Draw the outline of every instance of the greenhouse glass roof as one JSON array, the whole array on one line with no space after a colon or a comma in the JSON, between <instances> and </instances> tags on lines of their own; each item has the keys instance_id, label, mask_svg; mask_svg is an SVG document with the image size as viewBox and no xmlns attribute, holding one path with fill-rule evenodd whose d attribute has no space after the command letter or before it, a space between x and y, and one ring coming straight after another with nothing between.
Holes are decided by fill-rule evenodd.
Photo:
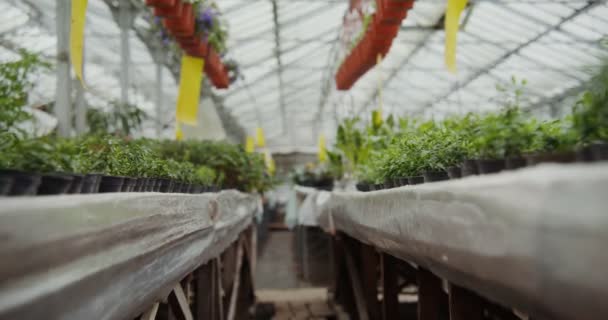
<instances>
[{"instance_id":1,"label":"greenhouse glass roof","mask_svg":"<svg viewBox=\"0 0 608 320\"><path fill-rule=\"evenodd\" d=\"M366 74L348 91L337 91L333 80L340 61L337 57L339 35L348 0L216 0L230 27L229 55L239 63L243 77L227 90L204 91L202 96L211 95L228 131L243 130L251 135L258 126L264 128L268 145L275 151L314 151L319 132L331 139L341 118L356 115L366 117L378 104L381 95L384 112L405 116L442 117L448 114L496 109L501 103L496 85L509 86L513 77L526 80L522 100L524 105L540 115L560 115L562 101L577 94L589 78L589 70L598 65L608 52L605 41L608 30L608 1L556 0L471 0L462 18L458 41L457 74L449 73L444 65L444 41L443 20L447 0L418 0L403 23L388 55L380 65ZM90 0L86 33L86 76L89 88L86 95L89 105L102 107L120 96L120 31L114 15L118 1ZM41 52L52 59L56 55L55 0L11 0L0 3L0 59L8 59L19 46ZM139 11L131 36L131 82L129 93L132 101L150 114L155 113L155 66L150 43L159 39L146 38L147 21L142 13L147 10L141 1L134 1ZM177 89L175 77L165 77L163 84L164 102L160 117L167 126L166 135L170 135L174 120L174 105ZM41 75L33 103L43 103L53 100L55 82L53 73ZM176 75L176 60L167 59L166 73ZM144 131L146 135L154 135L153 124ZM379 96L379 82L383 88Z\"/></svg>"}]
</instances>

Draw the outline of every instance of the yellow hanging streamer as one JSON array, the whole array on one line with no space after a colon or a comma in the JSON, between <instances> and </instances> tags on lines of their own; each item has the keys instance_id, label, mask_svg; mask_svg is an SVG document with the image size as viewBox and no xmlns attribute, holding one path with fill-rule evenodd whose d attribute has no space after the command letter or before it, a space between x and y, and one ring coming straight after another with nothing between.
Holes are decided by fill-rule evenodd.
<instances>
[{"instance_id":1,"label":"yellow hanging streamer","mask_svg":"<svg viewBox=\"0 0 608 320\"><path fill-rule=\"evenodd\" d=\"M70 41L70 52L71 62L77 77L81 82L83 87L86 87L82 73L84 40L84 33L86 18L86 12L88 0L72 0L71 11Z\"/></svg>"},{"instance_id":2,"label":"yellow hanging streamer","mask_svg":"<svg viewBox=\"0 0 608 320\"><path fill-rule=\"evenodd\" d=\"M377 56L377 61L378 83L378 106L377 110L372 111L372 122L375 127L378 127L382 125L383 117L382 118L383 102L383 92L382 75L381 71L379 67L382 61L382 57L379 53Z\"/></svg>"},{"instance_id":3,"label":"yellow hanging streamer","mask_svg":"<svg viewBox=\"0 0 608 320\"><path fill-rule=\"evenodd\" d=\"M265 137L264 133L263 128L259 127L256 130L256 143L258 147L265 147L266 143L265 142Z\"/></svg>"},{"instance_id":4,"label":"yellow hanging streamer","mask_svg":"<svg viewBox=\"0 0 608 320\"><path fill-rule=\"evenodd\" d=\"M255 150L255 142L253 137L249 136L246 139L246 143L245 148L247 153L253 153Z\"/></svg>"},{"instance_id":5,"label":"yellow hanging streamer","mask_svg":"<svg viewBox=\"0 0 608 320\"><path fill-rule=\"evenodd\" d=\"M182 141L184 136L183 132L182 127L179 121L176 121L176 141Z\"/></svg>"},{"instance_id":6,"label":"yellow hanging streamer","mask_svg":"<svg viewBox=\"0 0 608 320\"><path fill-rule=\"evenodd\" d=\"M383 121L382 111L379 109L377 110L373 110L372 113L372 122L375 127L379 127L382 125Z\"/></svg>"},{"instance_id":7,"label":"yellow hanging streamer","mask_svg":"<svg viewBox=\"0 0 608 320\"><path fill-rule=\"evenodd\" d=\"M265 161L267 168L267 170L270 175L274 175L274 174L276 171L276 165L274 160L270 152L266 150L265 155Z\"/></svg>"},{"instance_id":8,"label":"yellow hanging streamer","mask_svg":"<svg viewBox=\"0 0 608 320\"><path fill-rule=\"evenodd\" d=\"M468 0L448 0L447 9L445 20L445 62L447 67L450 72L455 73L456 71L456 57L457 35L459 29L460 17L461 13L467 7Z\"/></svg>"},{"instance_id":9,"label":"yellow hanging streamer","mask_svg":"<svg viewBox=\"0 0 608 320\"><path fill-rule=\"evenodd\" d=\"M182 59L181 66L180 85L177 103L176 116L177 120L185 124L196 126L197 124L197 115L201 90L201 85L203 77L204 59L184 55Z\"/></svg>"},{"instance_id":10,"label":"yellow hanging streamer","mask_svg":"<svg viewBox=\"0 0 608 320\"><path fill-rule=\"evenodd\" d=\"M318 153L318 158L320 163L324 163L327 162L328 158L326 147L326 139L324 135L320 133L319 137L318 148L319 148Z\"/></svg>"}]
</instances>

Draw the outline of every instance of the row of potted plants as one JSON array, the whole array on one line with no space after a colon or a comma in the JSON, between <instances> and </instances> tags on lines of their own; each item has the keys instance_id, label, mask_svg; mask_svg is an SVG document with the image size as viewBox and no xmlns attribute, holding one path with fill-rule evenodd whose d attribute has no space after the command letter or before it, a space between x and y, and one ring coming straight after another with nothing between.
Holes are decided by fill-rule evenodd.
<instances>
[{"instance_id":1,"label":"row of potted plants","mask_svg":"<svg viewBox=\"0 0 608 320\"><path fill-rule=\"evenodd\" d=\"M18 139L4 133L0 142L0 195L8 196L122 192L158 192L191 193L214 192L223 188L228 189L237 188L244 191L257 191L262 192L271 186L268 177L258 174L264 167L258 156L246 154L238 145L232 148L243 158L247 158L248 169L257 172L233 177L243 168L232 168L235 163L221 160L223 155L211 154L203 156L210 166L201 164L201 155L197 156L195 163L172 156L171 152L166 151L170 145L181 145L182 143L165 141L161 142L147 139L131 140L109 136L90 136L72 139L62 139L51 137L31 139ZM226 150L224 143L204 142L188 142L188 145L202 145L209 146L204 150L213 151Z\"/></svg>"},{"instance_id":2,"label":"row of potted plants","mask_svg":"<svg viewBox=\"0 0 608 320\"><path fill-rule=\"evenodd\" d=\"M384 57L388 52L392 44L393 40L397 35L403 19L406 17L407 13L413 6L414 0L408 0L402 1L394 0L376 0L376 13L365 17L364 18L362 31L354 46L339 68L335 77L337 88L340 90L349 90L360 77L377 64L378 56Z\"/></svg>"},{"instance_id":3,"label":"row of potted plants","mask_svg":"<svg viewBox=\"0 0 608 320\"><path fill-rule=\"evenodd\" d=\"M430 121L419 123L406 123L399 133L391 138L385 149L370 156L369 161L361 166L367 168L360 171L358 188L362 191L367 191L401 186L411 184L426 183L480 174L490 174L549 162L556 163L588 162L608 160L608 65L592 80L596 85L582 96L573 109L571 115L561 119L540 121L520 109L518 101L518 93L514 94L514 99L499 112L480 115L469 114L465 116L449 118L442 121Z\"/></svg>"},{"instance_id":4,"label":"row of potted plants","mask_svg":"<svg viewBox=\"0 0 608 320\"><path fill-rule=\"evenodd\" d=\"M161 18L161 27L168 31L187 55L204 58L205 62L204 70L215 87L223 89L228 88L231 82L235 77L230 75L236 71L230 69L234 64L224 64L220 56L225 54L227 33L226 29L219 18L218 10L213 4L200 0L146 0L147 5L153 7L155 16Z\"/></svg>"}]
</instances>

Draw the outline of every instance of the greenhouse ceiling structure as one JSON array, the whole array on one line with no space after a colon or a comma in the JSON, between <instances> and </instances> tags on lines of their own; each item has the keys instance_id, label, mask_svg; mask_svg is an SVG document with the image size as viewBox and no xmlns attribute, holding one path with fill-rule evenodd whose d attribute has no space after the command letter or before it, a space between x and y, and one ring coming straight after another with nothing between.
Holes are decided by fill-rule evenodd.
<instances>
[{"instance_id":1,"label":"greenhouse ceiling structure","mask_svg":"<svg viewBox=\"0 0 608 320\"><path fill-rule=\"evenodd\" d=\"M498 108L501 94L495 87L512 87L512 79L526 80L521 99L523 105L538 114L548 116L560 114L562 101L577 95L585 86L590 76L588 70L598 65L607 54L608 1L557 0L471 0L461 19L457 53L457 74L449 73L444 64L446 0L417 0L403 23L389 53L379 65L366 74L348 91L337 91L334 77L341 61L337 56L343 17L349 5L347 0L216 0L230 27L229 55L239 63L242 77L226 91L204 86L200 112L216 112L228 137L239 142L258 127L264 128L268 146L275 152L316 150L318 135L322 133L331 141L341 118L357 115L367 117L381 102L385 114L404 116L440 118L453 113L481 112ZM149 11L140 0L89 0L85 38L85 77L88 85L82 94L87 106L99 108L107 107L109 101L127 99L151 115L153 120L145 126L143 136L171 136L174 129L179 60L157 49L159 41L150 34ZM60 14L56 0L8 0L0 3L0 60L10 59L21 48L41 53L52 60L57 60L58 20L70 18ZM43 104L55 101L56 74L41 74L31 103ZM75 80L66 85L79 86Z\"/></svg>"}]
</instances>

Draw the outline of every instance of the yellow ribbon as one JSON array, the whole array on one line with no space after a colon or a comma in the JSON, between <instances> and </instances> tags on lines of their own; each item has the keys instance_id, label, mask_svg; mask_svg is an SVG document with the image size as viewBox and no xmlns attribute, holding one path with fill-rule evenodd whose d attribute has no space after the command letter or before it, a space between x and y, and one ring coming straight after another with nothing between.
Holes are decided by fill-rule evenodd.
<instances>
[{"instance_id":1,"label":"yellow ribbon","mask_svg":"<svg viewBox=\"0 0 608 320\"><path fill-rule=\"evenodd\" d=\"M182 141L184 136L183 132L182 127L179 121L176 121L176 140L178 141Z\"/></svg>"},{"instance_id":2,"label":"yellow ribbon","mask_svg":"<svg viewBox=\"0 0 608 320\"><path fill-rule=\"evenodd\" d=\"M256 129L256 143L258 147L265 147L266 143L265 142L265 137L264 133L263 128L259 127L257 128Z\"/></svg>"},{"instance_id":3,"label":"yellow ribbon","mask_svg":"<svg viewBox=\"0 0 608 320\"><path fill-rule=\"evenodd\" d=\"M255 150L255 142L253 137L249 136L246 139L246 143L245 148L247 153L253 153Z\"/></svg>"},{"instance_id":4,"label":"yellow ribbon","mask_svg":"<svg viewBox=\"0 0 608 320\"><path fill-rule=\"evenodd\" d=\"M196 126L197 124L197 116L201 91L201 86L203 75L204 59L184 55L182 58L180 78L180 85L176 111L176 116L177 120L185 124Z\"/></svg>"},{"instance_id":5,"label":"yellow ribbon","mask_svg":"<svg viewBox=\"0 0 608 320\"><path fill-rule=\"evenodd\" d=\"M466 7L468 0L448 0L445 22L445 62L447 67L450 72L455 73L456 71L456 57L457 35L459 29L460 17L461 13Z\"/></svg>"},{"instance_id":6,"label":"yellow ribbon","mask_svg":"<svg viewBox=\"0 0 608 320\"><path fill-rule=\"evenodd\" d=\"M86 20L86 12L88 0L72 0L71 11L70 41L70 52L71 62L77 77L81 82L83 87L86 87L84 80L82 70L83 62L84 32Z\"/></svg>"}]
</instances>

